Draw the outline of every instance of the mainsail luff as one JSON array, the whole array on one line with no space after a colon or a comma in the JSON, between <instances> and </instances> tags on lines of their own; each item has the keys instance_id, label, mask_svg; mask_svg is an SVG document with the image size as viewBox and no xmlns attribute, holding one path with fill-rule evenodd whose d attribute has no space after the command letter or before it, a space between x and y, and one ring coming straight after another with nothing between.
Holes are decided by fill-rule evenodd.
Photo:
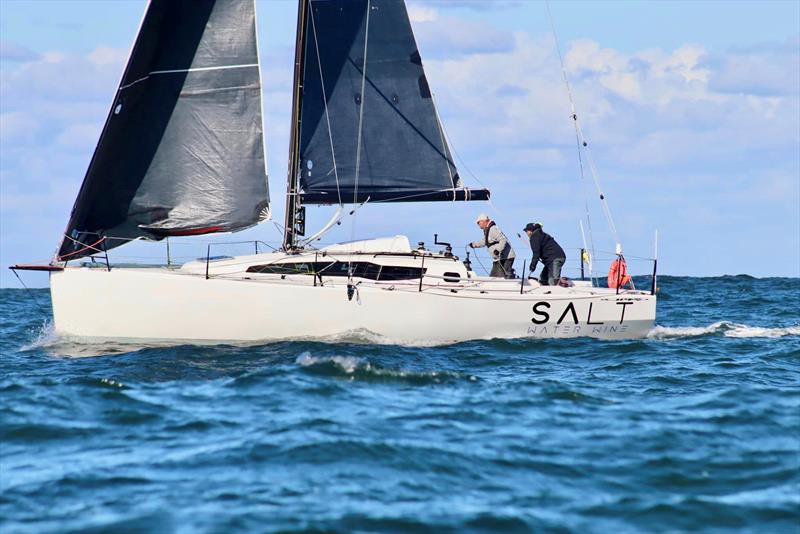
<instances>
[{"instance_id":1,"label":"mainsail luff","mask_svg":"<svg viewBox=\"0 0 800 534\"><path fill-rule=\"evenodd\" d=\"M302 207L300 198L298 194L299 169L300 163L299 153L300 133L300 115L304 64L306 43L305 34L306 26L305 22L309 6L308 0L298 0L298 8L293 85L292 114L289 154L289 161L287 175L287 186L285 224L283 246L284 250L292 250L295 246L296 236L302 236L305 228L298 228L298 223L304 227Z\"/></svg>"},{"instance_id":2,"label":"mainsail luff","mask_svg":"<svg viewBox=\"0 0 800 534\"><path fill-rule=\"evenodd\" d=\"M185 235L238 230L251 226L268 214L269 199L267 185L261 114L261 91L255 30L255 8L253 0L154 0L149 3L119 87L78 196L56 259L64 261L92 254L101 242L103 251L137 238L159 239L171 235Z\"/></svg>"}]
</instances>

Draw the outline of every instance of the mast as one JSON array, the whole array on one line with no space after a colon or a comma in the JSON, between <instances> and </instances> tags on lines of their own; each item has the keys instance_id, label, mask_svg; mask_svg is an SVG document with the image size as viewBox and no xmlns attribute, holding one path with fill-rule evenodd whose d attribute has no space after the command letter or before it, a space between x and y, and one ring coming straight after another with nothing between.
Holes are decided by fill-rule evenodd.
<instances>
[{"instance_id":1,"label":"mast","mask_svg":"<svg viewBox=\"0 0 800 534\"><path fill-rule=\"evenodd\" d=\"M295 248L297 235L304 235L305 215L298 192L298 186L300 170L300 142L301 102L303 90L303 75L306 43L305 34L306 19L310 0L299 0L296 37L292 113L292 117L287 185L285 225L283 245L284 250L288 252Z\"/></svg>"}]
</instances>

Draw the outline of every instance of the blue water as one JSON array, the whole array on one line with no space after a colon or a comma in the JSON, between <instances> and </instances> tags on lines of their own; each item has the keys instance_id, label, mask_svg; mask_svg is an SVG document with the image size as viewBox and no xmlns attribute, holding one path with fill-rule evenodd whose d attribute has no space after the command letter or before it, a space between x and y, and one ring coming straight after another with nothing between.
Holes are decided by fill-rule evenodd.
<instances>
[{"instance_id":1,"label":"blue water","mask_svg":"<svg viewBox=\"0 0 800 534\"><path fill-rule=\"evenodd\" d=\"M592 340L497 340L428 348L380 345L356 339L333 343L287 342L243 347L88 345L57 339L48 328L49 298L47 291L0 290L0 447L0 532L15 532L545 532L727 532L800 533L800 279L758 279L742 276L715 278L662 278L657 327L646 340L612 342Z\"/></svg>"}]
</instances>

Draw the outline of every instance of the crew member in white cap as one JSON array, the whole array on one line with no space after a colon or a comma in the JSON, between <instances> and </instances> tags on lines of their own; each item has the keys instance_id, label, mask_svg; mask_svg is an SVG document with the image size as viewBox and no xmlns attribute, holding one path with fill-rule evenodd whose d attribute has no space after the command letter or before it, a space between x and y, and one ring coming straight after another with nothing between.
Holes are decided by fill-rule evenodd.
<instances>
[{"instance_id":1,"label":"crew member in white cap","mask_svg":"<svg viewBox=\"0 0 800 534\"><path fill-rule=\"evenodd\" d=\"M515 253L509 241L492 220L485 214L480 214L476 220L477 225L482 229L485 237L481 240L473 242L468 245L473 248L487 247L493 260L493 264L490 274L491 277L514 278L513 264L515 259Z\"/></svg>"}]
</instances>

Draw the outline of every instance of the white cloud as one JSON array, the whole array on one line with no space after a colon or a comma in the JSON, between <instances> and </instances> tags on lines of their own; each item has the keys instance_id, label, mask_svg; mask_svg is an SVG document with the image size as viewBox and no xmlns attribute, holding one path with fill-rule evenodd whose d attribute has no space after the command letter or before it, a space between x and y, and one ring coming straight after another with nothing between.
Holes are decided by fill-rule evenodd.
<instances>
[{"instance_id":1,"label":"white cloud","mask_svg":"<svg viewBox=\"0 0 800 534\"><path fill-rule=\"evenodd\" d=\"M762 95L761 90L736 94L720 90L713 82L728 65L736 63L740 52L714 56L699 46L684 46L671 51L646 50L631 54L605 48L591 41L583 40L569 44L565 60L581 122L590 142L614 156L617 165L676 165L694 162L725 165L726 159L769 149L789 150L798 140L798 93ZM548 38L536 40L525 34L516 34L514 47L510 51L439 58L427 63L429 76L451 137L463 151L488 150L488 146L511 146L522 150L569 146L574 142L567 99L554 46ZM759 61L750 71L753 79L771 67L771 56L747 54L749 61ZM484 135L475 137L476 124ZM798 64L797 51L793 60Z\"/></svg>"},{"instance_id":2,"label":"white cloud","mask_svg":"<svg viewBox=\"0 0 800 534\"><path fill-rule=\"evenodd\" d=\"M704 49L694 46L685 46L668 53L657 50L646 50L630 56L613 49L600 48L599 44L589 40L580 40L573 43L565 57L565 65L568 73L577 83L589 81L593 82L617 96L631 101L640 102L654 100L663 105L668 103L676 96L686 97L694 89L696 98L701 95L696 90L701 90L706 86L710 71L700 66L701 61L707 55Z\"/></svg>"},{"instance_id":3,"label":"white cloud","mask_svg":"<svg viewBox=\"0 0 800 534\"><path fill-rule=\"evenodd\" d=\"M16 219L24 217L33 206L42 215L39 224L56 228L63 226L95 145L123 67L127 51L102 47L84 55L51 51L14 66L4 65L0 82L0 146L2 153L0 172L3 188L3 216Z\"/></svg>"},{"instance_id":4,"label":"white cloud","mask_svg":"<svg viewBox=\"0 0 800 534\"><path fill-rule=\"evenodd\" d=\"M110 64L114 66L118 66L124 63L127 58L127 52L121 49L104 46L102 46L93 51L87 56L90 61L98 65L105 65Z\"/></svg>"},{"instance_id":5,"label":"white cloud","mask_svg":"<svg viewBox=\"0 0 800 534\"><path fill-rule=\"evenodd\" d=\"M408 6L408 12L409 18L412 23L428 22L436 20L438 15L437 11L431 7L417 4L412 4Z\"/></svg>"},{"instance_id":6,"label":"white cloud","mask_svg":"<svg viewBox=\"0 0 800 534\"><path fill-rule=\"evenodd\" d=\"M710 87L722 93L747 94L762 96L776 96L797 95L800 91L800 61L798 61L798 50L800 50L800 41L796 38L783 43L762 45L738 50L727 56L711 60L709 66L715 70L710 80Z\"/></svg>"},{"instance_id":7,"label":"white cloud","mask_svg":"<svg viewBox=\"0 0 800 534\"><path fill-rule=\"evenodd\" d=\"M520 5L524 0L412 0L409 4L410 7L425 6L434 6L441 9L449 9L453 10L463 9L481 11L486 11L490 10L494 11L511 8Z\"/></svg>"},{"instance_id":8,"label":"white cloud","mask_svg":"<svg viewBox=\"0 0 800 534\"><path fill-rule=\"evenodd\" d=\"M475 54L492 54L510 52L514 47L514 39L511 33L497 29L490 25L449 16L443 17L434 16L414 23L414 32L420 47L423 60L430 59L467 56ZM429 16L432 10L428 10Z\"/></svg>"},{"instance_id":9,"label":"white cloud","mask_svg":"<svg viewBox=\"0 0 800 534\"><path fill-rule=\"evenodd\" d=\"M70 54L54 51L44 53L35 60L24 63L4 74L0 86L0 98L4 109L28 110L41 104L52 102L65 103L93 101L101 98L110 103L111 96L121 76L127 51L123 51L106 48L99 48L86 55Z\"/></svg>"}]
</instances>

